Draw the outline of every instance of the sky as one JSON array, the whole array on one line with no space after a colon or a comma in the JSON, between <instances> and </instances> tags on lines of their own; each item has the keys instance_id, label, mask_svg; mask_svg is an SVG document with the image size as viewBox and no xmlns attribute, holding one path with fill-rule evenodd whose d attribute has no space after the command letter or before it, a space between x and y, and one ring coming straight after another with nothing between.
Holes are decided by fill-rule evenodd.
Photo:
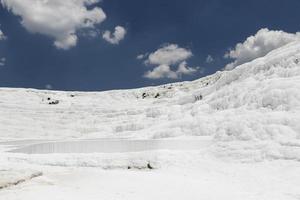
<instances>
[{"instance_id":1,"label":"sky","mask_svg":"<svg viewBox=\"0 0 300 200\"><path fill-rule=\"evenodd\" d=\"M96 91L133 88L156 85L173 82L193 80L206 76L220 70L231 70L239 65L264 55L274 49L299 39L300 0L253 0L249 1L231 0L126 0L64 0L0 0L0 87L14 87L61 90Z\"/></svg>"}]
</instances>

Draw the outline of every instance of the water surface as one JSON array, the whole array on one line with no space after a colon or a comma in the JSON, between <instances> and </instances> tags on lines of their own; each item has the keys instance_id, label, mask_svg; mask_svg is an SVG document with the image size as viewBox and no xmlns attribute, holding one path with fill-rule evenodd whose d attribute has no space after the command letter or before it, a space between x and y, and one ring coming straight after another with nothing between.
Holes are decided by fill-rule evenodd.
<instances>
[{"instance_id":1,"label":"water surface","mask_svg":"<svg viewBox=\"0 0 300 200\"><path fill-rule=\"evenodd\" d=\"M42 154L65 153L111 153L134 152L144 151L159 150L197 150L202 149L210 144L209 140L205 139L197 139L195 140L89 140L71 141L47 142L36 144L32 144L23 146L10 151L10 152L32 154Z\"/></svg>"}]
</instances>

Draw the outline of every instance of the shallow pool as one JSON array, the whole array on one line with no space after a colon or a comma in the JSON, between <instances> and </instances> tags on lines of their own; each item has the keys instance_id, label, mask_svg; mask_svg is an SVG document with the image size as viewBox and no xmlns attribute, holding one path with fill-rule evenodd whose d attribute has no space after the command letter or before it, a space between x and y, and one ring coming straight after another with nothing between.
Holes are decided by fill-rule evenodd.
<instances>
[{"instance_id":1,"label":"shallow pool","mask_svg":"<svg viewBox=\"0 0 300 200\"><path fill-rule=\"evenodd\" d=\"M202 149L210 144L210 140L204 139L197 139L193 140L90 140L68 141L44 142L36 144L31 144L18 147L10 151L15 153L38 154L68 153L112 153L131 152L135 152L157 150L197 150Z\"/></svg>"}]
</instances>

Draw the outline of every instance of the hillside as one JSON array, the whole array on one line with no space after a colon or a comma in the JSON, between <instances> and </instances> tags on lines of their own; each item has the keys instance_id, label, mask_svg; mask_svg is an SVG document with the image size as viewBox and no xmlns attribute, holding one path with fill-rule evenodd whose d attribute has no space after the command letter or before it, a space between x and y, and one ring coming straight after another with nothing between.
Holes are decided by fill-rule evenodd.
<instances>
[{"instance_id":1,"label":"hillside","mask_svg":"<svg viewBox=\"0 0 300 200\"><path fill-rule=\"evenodd\" d=\"M294 42L270 53L266 56L240 66L230 71L222 71L199 80L138 89L100 92L69 92L26 89L0 88L0 180L0 199L47 199L51 200L68 199L183 199L223 199L238 200L242 199L291 200L299 199L300 157L300 42Z\"/></svg>"},{"instance_id":2,"label":"hillside","mask_svg":"<svg viewBox=\"0 0 300 200\"><path fill-rule=\"evenodd\" d=\"M42 91L30 89L18 89L4 88L0 89L0 125L1 140L28 139L47 139L102 138L119 138L152 139L176 137L203 136L211 136L217 154L226 154L249 157L256 159L271 158L284 158L300 160L300 42L295 42L274 51L263 57L238 67L231 71L218 72L210 76L191 82L185 82L153 87L127 90L100 92L74 92Z\"/></svg>"}]
</instances>

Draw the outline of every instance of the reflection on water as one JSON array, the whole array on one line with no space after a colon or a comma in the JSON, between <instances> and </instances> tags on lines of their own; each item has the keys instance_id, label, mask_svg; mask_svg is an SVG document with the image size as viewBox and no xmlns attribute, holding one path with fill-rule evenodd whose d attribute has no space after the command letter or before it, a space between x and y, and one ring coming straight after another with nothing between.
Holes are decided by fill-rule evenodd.
<instances>
[{"instance_id":1,"label":"reflection on water","mask_svg":"<svg viewBox=\"0 0 300 200\"><path fill-rule=\"evenodd\" d=\"M197 150L202 149L210 144L209 140L86 140L84 141L73 141L55 142L51 142L35 144L30 145L10 151L10 152L32 154L39 154L62 153L111 153L130 152L134 152L156 150Z\"/></svg>"}]
</instances>

